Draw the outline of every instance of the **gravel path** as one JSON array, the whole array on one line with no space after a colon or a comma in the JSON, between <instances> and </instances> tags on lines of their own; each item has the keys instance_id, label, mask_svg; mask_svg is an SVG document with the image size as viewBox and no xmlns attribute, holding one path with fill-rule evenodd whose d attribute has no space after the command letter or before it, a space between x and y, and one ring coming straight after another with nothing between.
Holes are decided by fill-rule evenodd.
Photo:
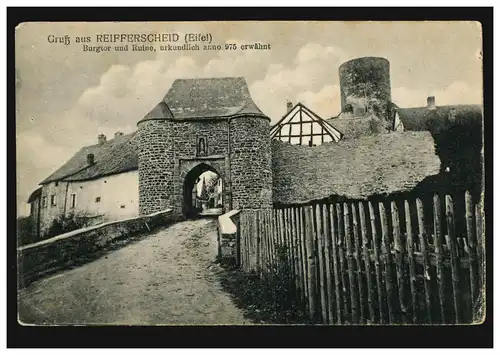
<instances>
[{"instance_id":1,"label":"gravel path","mask_svg":"<svg viewBox=\"0 0 500 355\"><path fill-rule=\"evenodd\" d=\"M112 324L145 325L176 324L251 324L236 307L228 294L223 291L215 274L218 267L214 262L217 250L217 235L215 221L211 219L200 219L175 224L140 241L113 252L100 259L72 270L36 282L19 293L19 318L23 323L34 324Z\"/></svg>"}]
</instances>

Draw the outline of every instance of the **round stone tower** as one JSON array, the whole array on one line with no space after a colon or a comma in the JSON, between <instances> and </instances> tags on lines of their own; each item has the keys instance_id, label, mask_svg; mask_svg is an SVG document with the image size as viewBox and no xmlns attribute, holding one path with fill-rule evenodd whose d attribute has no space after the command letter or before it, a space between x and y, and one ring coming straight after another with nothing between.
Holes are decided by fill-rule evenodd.
<instances>
[{"instance_id":1,"label":"round stone tower","mask_svg":"<svg viewBox=\"0 0 500 355\"><path fill-rule=\"evenodd\" d=\"M242 209L247 208L264 209L272 207L272 180L270 122L268 118L253 116L243 116L237 117L230 121L231 129L231 148L230 161L231 165L232 197L233 209Z\"/></svg>"},{"instance_id":2,"label":"round stone tower","mask_svg":"<svg viewBox=\"0 0 500 355\"><path fill-rule=\"evenodd\" d=\"M272 184L270 119L260 111L251 98L244 78L212 78L210 79L177 79L163 100L138 123L139 145L139 208L141 214L149 214L169 208L173 208L176 215L187 215L192 212L192 193L194 185L201 174L206 171L213 171L222 179L222 202L225 212L235 209L264 209L272 207Z\"/></svg>"},{"instance_id":3,"label":"round stone tower","mask_svg":"<svg viewBox=\"0 0 500 355\"><path fill-rule=\"evenodd\" d=\"M391 99L390 64L387 59L378 57L363 57L348 61L342 64L339 69L341 96L341 109L343 112L348 104L350 109L353 108L356 115L356 110L387 119L388 115L388 111Z\"/></svg>"}]
</instances>

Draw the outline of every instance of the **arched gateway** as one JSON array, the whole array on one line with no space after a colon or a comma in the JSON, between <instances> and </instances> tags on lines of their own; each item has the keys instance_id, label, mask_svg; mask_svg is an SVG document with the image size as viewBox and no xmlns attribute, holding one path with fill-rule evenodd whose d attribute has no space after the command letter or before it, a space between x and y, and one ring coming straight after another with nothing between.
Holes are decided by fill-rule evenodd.
<instances>
[{"instance_id":1,"label":"arched gateway","mask_svg":"<svg viewBox=\"0 0 500 355\"><path fill-rule=\"evenodd\" d=\"M141 214L148 214L172 207L177 215L190 215L191 194L196 178L205 171L215 172L223 181L223 208L226 213L232 209L255 208L270 208L272 204L272 183L270 121L259 109L252 100L244 78L215 78L210 79L180 79L175 81L163 100L138 123L139 145L139 208Z\"/></svg>"},{"instance_id":2,"label":"arched gateway","mask_svg":"<svg viewBox=\"0 0 500 355\"><path fill-rule=\"evenodd\" d=\"M209 162L211 161L206 161L199 163L195 160L186 162L182 168L182 172L179 178L183 181L178 181L183 184L183 215L186 217L192 217L196 215L195 205L193 199L193 190L201 174L208 171L215 173L224 183L226 179L224 173L220 173L224 171L224 166L219 166L217 161ZM223 196L222 201L224 202L225 198Z\"/></svg>"}]
</instances>

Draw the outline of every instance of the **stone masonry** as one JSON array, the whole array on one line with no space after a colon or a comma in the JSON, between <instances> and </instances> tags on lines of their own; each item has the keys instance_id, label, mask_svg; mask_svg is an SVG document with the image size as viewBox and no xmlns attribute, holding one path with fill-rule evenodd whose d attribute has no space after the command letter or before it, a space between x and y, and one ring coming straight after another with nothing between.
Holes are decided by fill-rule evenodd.
<instances>
[{"instance_id":1,"label":"stone masonry","mask_svg":"<svg viewBox=\"0 0 500 355\"><path fill-rule=\"evenodd\" d=\"M149 119L141 121L138 125L139 137L139 210L142 215L156 212L171 207L175 214L181 214L183 206L184 183L187 175L194 169L200 169L201 172L209 170L217 173L223 180L223 203L225 210L247 208L271 208L272 201L271 139L269 133L269 118L243 115L230 118L194 119L183 120L169 119ZM201 138L205 139L206 151L202 155L196 150Z\"/></svg>"}]
</instances>

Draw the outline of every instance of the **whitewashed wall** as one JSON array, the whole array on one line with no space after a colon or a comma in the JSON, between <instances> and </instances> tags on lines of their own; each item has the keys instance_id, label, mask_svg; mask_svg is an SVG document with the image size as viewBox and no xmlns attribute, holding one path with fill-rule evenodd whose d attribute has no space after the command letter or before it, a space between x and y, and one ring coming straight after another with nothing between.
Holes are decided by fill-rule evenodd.
<instances>
[{"instance_id":1,"label":"whitewashed wall","mask_svg":"<svg viewBox=\"0 0 500 355\"><path fill-rule=\"evenodd\" d=\"M71 182L68 189L66 214L79 211L83 211L92 215L104 215L107 220L115 220L138 215L139 190L138 185L138 170L107 176L94 180L78 182ZM76 193L76 203L75 208L71 208L71 194ZM100 197L100 201L96 202L97 197Z\"/></svg>"}]
</instances>

